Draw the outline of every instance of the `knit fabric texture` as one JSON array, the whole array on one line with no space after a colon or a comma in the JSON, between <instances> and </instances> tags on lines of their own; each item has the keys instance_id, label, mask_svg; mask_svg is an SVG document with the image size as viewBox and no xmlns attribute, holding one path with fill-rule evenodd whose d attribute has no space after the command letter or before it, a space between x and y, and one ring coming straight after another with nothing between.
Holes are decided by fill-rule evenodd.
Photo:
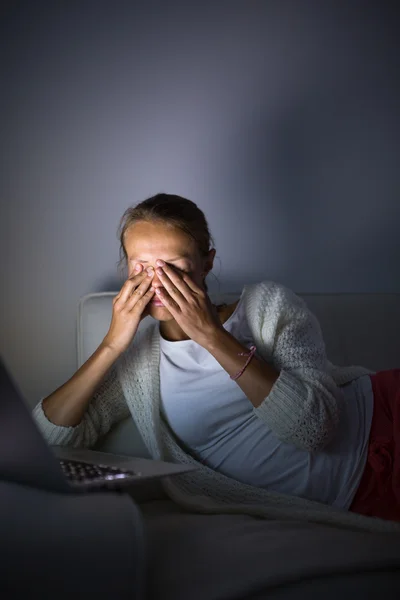
<instances>
[{"instance_id":1,"label":"knit fabric texture","mask_svg":"<svg viewBox=\"0 0 400 600\"><path fill-rule=\"evenodd\" d=\"M109 371L93 397L80 424L74 427L63 427L52 424L45 416L40 401L32 413L49 444L90 447L115 424L131 414L145 444L154 459L171 461L196 466L196 471L163 479L164 489L170 498L186 510L203 513L235 513L270 519L305 520L355 530L391 532L400 532L400 524L376 518L362 516L317 502L289 495L277 493L243 483L215 471L197 461L187 448L182 447L160 413L160 381L159 377L160 341L159 323L155 323L144 330L139 329L129 348L122 354ZM269 394L254 412L281 440L311 452L318 452L331 440L340 424L340 406L343 396L340 386L372 371L360 366L336 367L327 358L321 329L318 321L308 308L304 300L283 285L270 281L245 286L243 292L246 315L259 356L281 372Z\"/></svg>"}]
</instances>

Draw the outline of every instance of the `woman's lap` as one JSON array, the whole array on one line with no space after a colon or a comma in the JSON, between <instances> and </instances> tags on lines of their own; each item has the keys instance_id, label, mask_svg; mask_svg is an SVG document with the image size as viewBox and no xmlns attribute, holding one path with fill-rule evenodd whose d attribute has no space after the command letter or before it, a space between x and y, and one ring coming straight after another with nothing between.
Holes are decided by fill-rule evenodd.
<instances>
[{"instance_id":1,"label":"woman's lap","mask_svg":"<svg viewBox=\"0 0 400 600\"><path fill-rule=\"evenodd\" d=\"M369 440L368 458L360 484L352 504L349 510L365 515L400 521L400 369L392 369L390 370L382 371L370 376L374 395L374 409Z\"/></svg>"}]
</instances>

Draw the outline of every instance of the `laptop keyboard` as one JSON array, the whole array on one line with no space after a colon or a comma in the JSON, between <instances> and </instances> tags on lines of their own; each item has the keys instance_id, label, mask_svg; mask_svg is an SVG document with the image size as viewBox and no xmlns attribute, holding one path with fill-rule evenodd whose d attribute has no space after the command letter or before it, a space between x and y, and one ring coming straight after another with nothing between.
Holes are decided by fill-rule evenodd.
<instances>
[{"instance_id":1,"label":"laptop keyboard","mask_svg":"<svg viewBox=\"0 0 400 600\"><path fill-rule=\"evenodd\" d=\"M64 474L69 481L76 483L110 481L130 479L136 474L134 471L110 466L95 464L91 464L84 462L69 459L67 460L64 459L59 461Z\"/></svg>"}]
</instances>

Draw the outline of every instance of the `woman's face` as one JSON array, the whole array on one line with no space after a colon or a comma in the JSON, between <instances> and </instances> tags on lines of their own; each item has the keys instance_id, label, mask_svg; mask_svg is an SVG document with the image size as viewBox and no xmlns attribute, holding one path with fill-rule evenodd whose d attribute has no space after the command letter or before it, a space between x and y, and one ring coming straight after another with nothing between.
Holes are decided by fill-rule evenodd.
<instances>
[{"instance_id":1,"label":"woman's face","mask_svg":"<svg viewBox=\"0 0 400 600\"><path fill-rule=\"evenodd\" d=\"M192 280L204 290L203 282L206 275L212 268L215 250L210 250L209 258L205 260L200 257L195 241L181 230L162 223L156 223L144 221L140 221L131 226L125 233L124 243L127 256L128 276L132 276L136 265L141 264L145 269L151 266L157 270L156 260L160 259L173 268L179 274L187 273ZM160 321L169 321L173 319L171 313L164 307L156 306L150 302L147 306L145 313L150 315ZM151 283L155 288L163 286L156 271Z\"/></svg>"}]
</instances>

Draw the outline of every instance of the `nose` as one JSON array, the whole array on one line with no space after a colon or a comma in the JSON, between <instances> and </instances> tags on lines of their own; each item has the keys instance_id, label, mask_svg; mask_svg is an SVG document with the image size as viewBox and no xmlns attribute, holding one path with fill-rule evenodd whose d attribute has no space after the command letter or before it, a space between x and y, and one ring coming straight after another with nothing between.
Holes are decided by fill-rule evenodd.
<instances>
[{"instance_id":1,"label":"nose","mask_svg":"<svg viewBox=\"0 0 400 600\"><path fill-rule=\"evenodd\" d=\"M162 284L159 277L155 271L153 266L154 275L151 281L151 285L156 288L161 288L162 286Z\"/></svg>"}]
</instances>

